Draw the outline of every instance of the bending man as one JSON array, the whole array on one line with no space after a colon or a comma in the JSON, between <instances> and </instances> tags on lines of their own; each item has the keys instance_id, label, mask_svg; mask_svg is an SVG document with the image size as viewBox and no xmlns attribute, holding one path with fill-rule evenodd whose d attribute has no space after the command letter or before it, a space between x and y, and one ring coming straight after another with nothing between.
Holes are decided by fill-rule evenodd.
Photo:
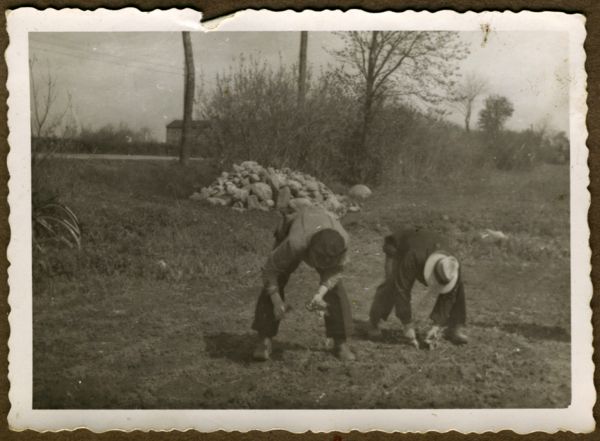
<instances>
[{"instance_id":1,"label":"bending man","mask_svg":"<svg viewBox=\"0 0 600 441\"><path fill-rule=\"evenodd\" d=\"M425 346L431 349L436 345L445 327L445 337L457 344L467 344L467 337L463 331L466 319L466 306L464 289L458 260L447 251L448 247L443 237L432 232L416 230L401 230L386 237L383 249L386 255L385 272L385 280L377 289L370 311L370 325L369 334L373 337L380 335L379 325L381 320L386 320L393 308L404 327L404 335L414 347L419 347L412 319L411 293L415 280L427 286L431 293L438 296L430 317L433 323L425 338Z\"/></svg>"},{"instance_id":2,"label":"bending man","mask_svg":"<svg viewBox=\"0 0 600 441\"><path fill-rule=\"evenodd\" d=\"M259 342L253 354L256 360L268 360L272 350L272 339L278 332L279 324L285 313L284 290L290 276L298 266L303 261L318 272L320 279L318 291L307 306L311 309L319 309L324 312L326 335L334 340L334 352L341 360L351 360L355 358L346 341L350 333L352 320L349 302L341 278L349 240L348 235L336 218L322 208L309 206L296 213L285 217L275 233L275 246L268 258L263 271L263 288L256 305L255 316L252 328L258 332Z\"/></svg>"}]
</instances>

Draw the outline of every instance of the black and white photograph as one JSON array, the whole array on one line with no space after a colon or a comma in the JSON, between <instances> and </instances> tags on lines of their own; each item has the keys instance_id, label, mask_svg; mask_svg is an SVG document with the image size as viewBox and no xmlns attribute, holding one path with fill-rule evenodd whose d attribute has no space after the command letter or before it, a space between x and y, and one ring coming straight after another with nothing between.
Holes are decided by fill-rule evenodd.
<instances>
[{"instance_id":1,"label":"black and white photograph","mask_svg":"<svg viewBox=\"0 0 600 441\"><path fill-rule=\"evenodd\" d=\"M195 428L202 431L281 428L289 430L494 430L593 431L592 407L596 397L593 383L589 231L586 220L589 203L585 120L584 17L560 13L453 13L277 12L251 11L204 28L195 11L40 11L26 8L9 13L9 170L11 243L9 247L11 427L55 430L85 426L93 430Z\"/></svg>"}]
</instances>

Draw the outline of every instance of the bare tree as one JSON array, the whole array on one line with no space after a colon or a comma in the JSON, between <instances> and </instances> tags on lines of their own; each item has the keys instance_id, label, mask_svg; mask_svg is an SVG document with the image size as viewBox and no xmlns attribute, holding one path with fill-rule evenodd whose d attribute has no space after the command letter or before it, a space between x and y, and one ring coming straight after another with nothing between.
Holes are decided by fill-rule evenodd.
<instances>
[{"instance_id":1,"label":"bare tree","mask_svg":"<svg viewBox=\"0 0 600 441\"><path fill-rule=\"evenodd\" d=\"M405 32L373 31L371 32L347 32L339 34L345 43L345 48L333 52L344 64L338 76L362 102L360 122L357 128L356 141L353 154L354 162L353 171L361 181L370 178L373 173L365 170L365 163L369 164L370 154L367 148L368 133L376 110L383 105L385 99L411 98L421 103L438 104L444 100L455 82L456 62L466 56L467 50L456 32Z\"/></svg>"},{"instance_id":2,"label":"bare tree","mask_svg":"<svg viewBox=\"0 0 600 441\"><path fill-rule=\"evenodd\" d=\"M73 106L72 97L70 92L67 92L67 101L63 124L61 124L62 126L60 137L68 139L76 138L80 133L80 125Z\"/></svg>"},{"instance_id":3,"label":"bare tree","mask_svg":"<svg viewBox=\"0 0 600 441\"><path fill-rule=\"evenodd\" d=\"M193 55L190 35L188 31L183 31L182 34L185 62L184 99L184 108L182 134L180 150L180 163L185 166L189 161L191 149L192 128L193 120L192 121L195 87L195 73Z\"/></svg>"},{"instance_id":4,"label":"bare tree","mask_svg":"<svg viewBox=\"0 0 600 441\"><path fill-rule=\"evenodd\" d=\"M306 89L307 63L307 51L308 31L301 31L300 38L299 64L298 85L298 93L297 102L300 108L303 104L305 99Z\"/></svg>"},{"instance_id":5,"label":"bare tree","mask_svg":"<svg viewBox=\"0 0 600 441\"><path fill-rule=\"evenodd\" d=\"M71 103L70 95L67 91L68 99L67 105L57 113L57 103L58 93L56 80L52 74L48 65L44 76L37 77L37 60L34 58L29 61L30 71L31 111L31 123L33 136L38 138L53 135L56 129L60 124L70 107ZM41 84L37 83L39 78Z\"/></svg>"},{"instance_id":6,"label":"bare tree","mask_svg":"<svg viewBox=\"0 0 600 441\"><path fill-rule=\"evenodd\" d=\"M464 118L465 129L467 133L470 131L470 124L474 102L477 98L487 90L488 84L486 79L473 73L469 73L464 78L462 82L458 84L450 99L450 103L451 107L458 111Z\"/></svg>"}]
</instances>

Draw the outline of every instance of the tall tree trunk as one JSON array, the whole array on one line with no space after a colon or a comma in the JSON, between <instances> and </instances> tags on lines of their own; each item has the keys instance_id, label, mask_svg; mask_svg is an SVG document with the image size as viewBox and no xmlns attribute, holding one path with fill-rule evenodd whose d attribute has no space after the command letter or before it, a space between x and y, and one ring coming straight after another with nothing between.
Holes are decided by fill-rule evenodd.
<instances>
[{"instance_id":1,"label":"tall tree trunk","mask_svg":"<svg viewBox=\"0 0 600 441\"><path fill-rule=\"evenodd\" d=\"M184 96L184 102L183 123L180 150L180 163L185 166L189 161L191 149L192 135L192 123L193 107L195 84L195 72L190 34L187 30L182 33L184 51L185 63Z\"/></svg>"},{"instance_id":2,"label":"tall tree trunk","mask_svg":"<svg viewBox=\"0 0 600 441\"><path fill-rule=\"evenodd\" d=\"M298 85L298 92L297 101L298 107L302 107L304 103L306 91L307 58L307 51L308 31L301 31L300 38L299 66Z\"/></svg>"},{"instance_id":3,"label":"tall tree trunk","mask_svg":"<svg viewBox=\"0 0 600 441\"><path fill-rule=\"evenodd\" d=\"M375 65L376 60L375 55L377 43L377 37L378 31L373 31L371 35L371 41L368 49L367 70L361 127L357 145L357 149L355 157L355 172L360 181L364 181L370 177L370 169L372 165L369 162L368 139L368 133L372 118L372 113L374 97Z\"/></svg>"},{"instance_id":4,"label":"tall tree trunk","mask_svg":"<svg viewBox=\"0 0 600 441\"><path fill-rule=\"evenodd\" d=\"M372 95L367 94L364 102L362 119L356 154L355 170L356 176L362 182L367 178L369 165L368 161L369 152L368 151L368 133L371 121L372 103Z\"/></svg>"},{"instance_id":5,"label":"tall tree trunk","mask_svg":"<svg viewBox=\"0 0 600 441\"><path fill-rule=\"evenodd\" d=\"M466 108L465 119L465 129L468 134L470 131L470 122L472 110L472 101L469 101L467 104Z\"/></svg>"},{"instance_id":6,"label":"tall tree trunk","mask_svg":"<svg viewBox=\"0 0 600 441\"><path fill-rule=\"evenodd\" d=\"M468 134L470 131L470 118L471 114L470 113L470 109L465 116L465 129Z\"/></svg>"}]
</instances>

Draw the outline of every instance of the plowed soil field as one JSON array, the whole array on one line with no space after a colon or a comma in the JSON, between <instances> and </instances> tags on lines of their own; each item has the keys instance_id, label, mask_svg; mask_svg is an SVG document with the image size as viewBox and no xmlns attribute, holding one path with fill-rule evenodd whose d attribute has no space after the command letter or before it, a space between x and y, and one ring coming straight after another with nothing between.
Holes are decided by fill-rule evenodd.
<instances>
[{"instance_id":1,"label":"plowed soil field","mask_svg":"<svg viewBox=\"0 0 600 441\"><path fill-rule=\"evenodd\" d=\"M219 171L198 163L181 172L174 164L56 159L39 173L81 220L83 237L81 251L59 248L34 253L33 332L33 408L85 409L328 408L547 408L570 405L569 167L544 165L528 172L481 171L454 181L390 183L374 189L374 195L361 210L342 219L352 238L351 257L344 279L352 303L355 329L351 344L359 359L344 364L330 354L321 318L303 308L318 286L318 275L303 265L292 277L286 294L292 309L283 321L271 362L252 362L251 355L256 336L250 328L255 302L260 290L260 269L272 244L272 232L278 221L277 213L237 212L188 200L193 184L207 185ZM392 314L380 339L370 340L364 332L370 302L383 275L383 235L399 224L421 226L448 234L463 265L467 302L469 345L458 347L444 340L434 351L414 349L402 340L400 323ZM433 301L420 286L415 288L414 309L420 331L425 329ZM487 228L504 232L509 240L497 243L482 242L478 235Z\"/></svg>"}]
</instances>

